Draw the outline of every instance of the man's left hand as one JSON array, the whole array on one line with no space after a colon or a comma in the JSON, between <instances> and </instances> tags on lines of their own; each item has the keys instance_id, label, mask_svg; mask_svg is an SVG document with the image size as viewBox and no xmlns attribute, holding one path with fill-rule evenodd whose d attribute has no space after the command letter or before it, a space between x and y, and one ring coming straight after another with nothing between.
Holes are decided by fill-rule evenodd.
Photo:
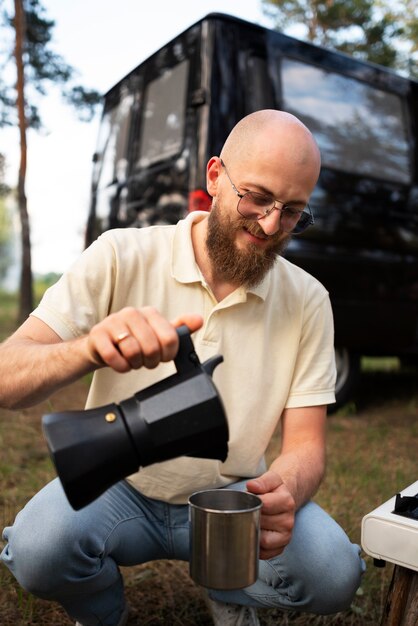
<instances>
[{"instance_id":1,"label":"man's left hand","mask_svg":"<svg viewBox=\"0 0 418 626\"><path fill-rule=\"evenodd\" d=\"M280 554L290 541L294 524L296 508L295 500L287 487L279 475L274 471L270 470L260 476L247 482L247 489L249 492L259 496L263 503L261 511L260 534L260 559L269 559Z\"/></svg>"}]
</instances>

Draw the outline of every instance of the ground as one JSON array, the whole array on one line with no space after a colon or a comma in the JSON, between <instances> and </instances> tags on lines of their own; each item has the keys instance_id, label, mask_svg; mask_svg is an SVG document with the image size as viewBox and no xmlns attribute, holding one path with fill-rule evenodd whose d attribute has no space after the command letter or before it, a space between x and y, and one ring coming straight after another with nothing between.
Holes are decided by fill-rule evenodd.
<instances>
[{"instance_id":1,"label":"ground","mask_svg":"<svg viewBox=\"0 0 418 626\"><path fill-rule=\"evenodd\" d=\"M328 419L328 474L315 499L343 526L353 542L360 542L361 517L417 479L416 468L416 451L418 444L418 393L416 370L378 370L364 372L356 401ZM82 407L87 393L87 381L81 381L56 394L48 401L33 409L15 412L0 410L0 443L2 451L0 462L0 513L2 526L12 523L15 515L33 493L55 474L41 430L40 420L43 413ZM131 615L127 625L170 626L208 626L212 623L204 602L203 592L190 580L187 564L175 561L159 561L123 570L128 600L131 606ZM265 610L259 612L261 625L336 626L377 626L380 620L392 571L391 564L382 570L375 568L370 558L365 555L368 570L350 611L329 617L284 614L277 611ZM0 621L3 626L64 626L72 623L58 606L34 598L22 590L4 567L0 567ZM281 442L277 434L269 450L270 459L277 451Z\"/></svg>"}]
</instances>

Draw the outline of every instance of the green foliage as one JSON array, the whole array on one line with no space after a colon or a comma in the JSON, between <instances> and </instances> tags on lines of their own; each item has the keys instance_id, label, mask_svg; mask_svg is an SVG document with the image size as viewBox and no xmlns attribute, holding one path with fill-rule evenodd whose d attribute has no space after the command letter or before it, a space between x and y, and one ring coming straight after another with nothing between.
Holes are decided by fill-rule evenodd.
<instances>
[{"instance_id":1,"label":"green foliage","mask_svg":"<svg viewBox=\"0 0 418 626\"><path fill-rule=\"evenodd\" d=\"M1 152L0 155L0 198L4 197L9 194L10 190L10 189L5 183L5 169L6 161L5 157Z\"/></svg>"},{"instance_id":2,"label":"green foliage","mask_svg":"<svg viewBox=\"0 0 418 626\"><path fill-rule=\"evenodd\" d=\"M49 272L51 273L40 275L36 275L35 278L34 290L35 292L35 306L39 303L43 295L48 288L57 282L61 275L53 272Z\"/></svg>"},{"instance_id":3,"label":"green foliage","mask_svg":"<svg viewBox=\"0 0 418 626\"><path fill-rule=\"evenodd\" d=\"M88 122L92 119L96 105L100 103L101 99L101 95L95 90L90 90L78 85L64 92L63 96L66 102L76 108L80 120Z\"/></svg>"},{"instance_id":4,"label":"green foliage","mask_svg":"<svg viewBox=\"0 0 418 626\"><path fill-rule=\"evenodd\" d=\"M55 22L46 16L45 9L40 0L22 0L25 16L25 39L23 43L24 57L26 101L26 117L27 127L40 128L42 124L38 108L38 102L39 96L45 96L51 84L59 87L66 102L74 106L83 122L90 120L102 96L96 91L88 89L80 85L74 84L76 73L73 67L66 63L62 56L54 51L52 45L52 39ZM0 77L0 126L17 124L16 109L15 84L7 84ZM8 64L13 55L14 39L12 35L14 28L14 17L5 12L3 16L3 21L0 25L0 37L2 41L7 42L2 65Z\"/></svg>"},{"instance_id":5,"label":"green foliage","mask_svg":"<svg viewBox=\"0 0 418 626\"><path fill-rule=\"evenodd\" d=\"M0 289L0 342L6 339L16 328L16 322L18 306L18 303L16 294L5 292Z\"/></svg>"},{"instance_id":6,"label":"green foliage","mask_svg":"<svg viewBox=\"0 0 418 626\"><path fill-rule=\"evenodd\" d=\"M88 120L92 117L95 107L100 102L100 93L73 84L75 71L52 47L52 34L55 23L46 17L44 8L40 0L14 0L15 16L10 16L7 8L3 11L4 3L0 0L0 39L2 43L0 50L0 127L6 125L19 125L21 155L18 182L18 202L21 225L21 270L19 318L23 321L33 308L33 296L30 245L30 234L25 187L26 166L27 162L26 131L28 127L41 128L41 120L38 108L39 97L46 95L48 86L52 84L60 87L65 99L77 108L82 120ZM3 68L10 63L11 57L15 57L17 72L17 81L12 73L9 84L4 77L10 75Z\"/></svg>"},{"instance_id":7,"label":"green foliage","mask_svg":"<svg viewBox=\"0 0 418 626\"><path fill-rule=\"evenodd\" d=\"M0 285L0 342L4 340L15 331L18 325L18 311L19 305L18 294L2 290ZM34 307L38 305L46 290L60 278L60 275L52 272L47 274L35 276L34 287Z\"/></svg>"},{"instance_id":8,"label":"green foliage","mask_svg":"<svg viewBox=\"0 0 418 626\"><path fill-rule=\"evenodd\" d=\"M12 259L11 250L12 226L11 217L6 204L6 198L10 191L8 187L4 182L4 176L5 160L4 155L0 154L0 283L4 278L9 268Z\"/></svg>"},{"instance_id":9,"label":"green foliage","mask_svg":"<svg viewBox=\"0 0 418 626\"><path fill-rule=\"evenodd\" d=\"M262 0L264 12L273 19L276 27L280 30L286 31L291 27L297 25L305 30L307 39L316 44L345 52L357 58L393 68L413 77L418 77L418 3L414 0L399 0L395 3L391 0L330 0L326 2L322 0Z\"/></svg>"},{"instance_id":10,"label":"green foliage","mask_svg":"<svg viewBox=\"0 0 418 626\"><path fill-rule=\"evenodd\" d=\"M0 284L5 277L10 265L12 259L11 248L11 240L12 232L11 217L6 205L5 198L0 195Z\"/></svg>"}]
</instances>

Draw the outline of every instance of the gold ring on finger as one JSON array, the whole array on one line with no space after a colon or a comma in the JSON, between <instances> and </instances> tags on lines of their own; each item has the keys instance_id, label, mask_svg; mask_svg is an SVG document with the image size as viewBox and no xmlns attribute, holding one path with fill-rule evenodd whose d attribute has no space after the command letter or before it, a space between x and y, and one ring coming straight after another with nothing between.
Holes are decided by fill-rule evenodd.
<instances>
[{"instance_id":1,"label":"gold ring on finger","mask_svg":"<svg viewBox=\"0 0 418 626\"><path fill-rule=\"evenodd\" d=\"M131 336L129 332L123 332L119 334L118 334L115 340L115 341L118 345L120 343L127 338Z\"/></svg>"}]
</instances>

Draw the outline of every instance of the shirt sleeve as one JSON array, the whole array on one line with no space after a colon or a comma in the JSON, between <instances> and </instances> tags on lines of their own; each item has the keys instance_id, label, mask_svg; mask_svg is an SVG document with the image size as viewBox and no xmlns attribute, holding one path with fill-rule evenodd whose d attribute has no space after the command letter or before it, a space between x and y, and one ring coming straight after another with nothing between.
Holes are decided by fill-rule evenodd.
<instances>
[{"instance_id":1,"label":"shirt sleeve","mask_svg":"<svg viewBox=\"0 0 418 626\"><path fill-rule=\"evenodd\" d=\"M328 294L322 292L319 299L317 294L307 303L299 349L290 391L285 408L292 408L304 406L316 406L335 402L335 389L336 373L334 343L334 327L332 310Z\"/></svg>"},{"instance_id":2,"label":"shirt sleeve","mask_svg":"<svg viewBox=\"0 0 418 626\"><path fill-rule=\"evenodd\" d=\"M72 339L87 333L95 324L108 315L111 301L112 288L115 271L114 252L109 238L102 236L90 246L59 280L58 282L46 291L38 307L31 314L42 320L49 326L64 340Z\"/></svg>"}]
</instances>

